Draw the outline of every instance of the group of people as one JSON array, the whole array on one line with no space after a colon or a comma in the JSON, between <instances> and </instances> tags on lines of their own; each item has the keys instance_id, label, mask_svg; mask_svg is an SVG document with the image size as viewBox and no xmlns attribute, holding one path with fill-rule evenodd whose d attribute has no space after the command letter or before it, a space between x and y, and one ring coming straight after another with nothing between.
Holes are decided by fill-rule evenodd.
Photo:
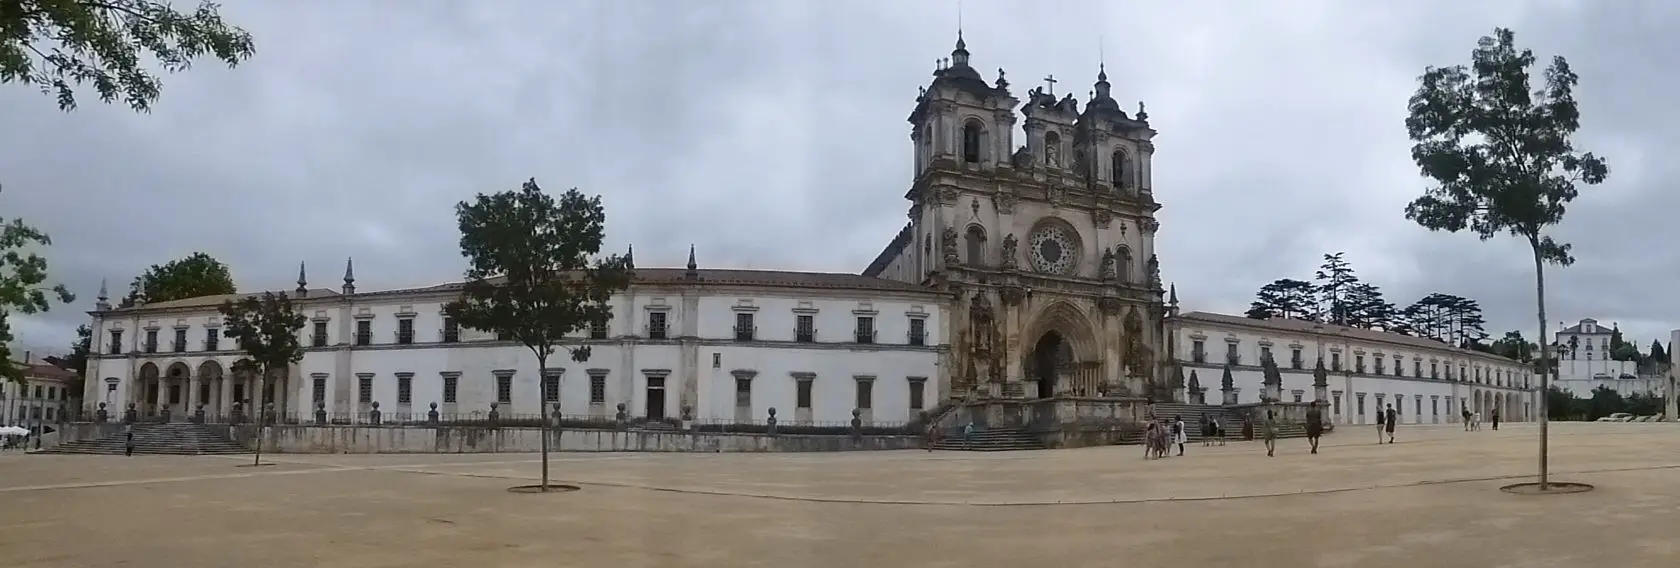
<instances>
[{"instance_id":1,"label":"group of people","mask_svg":"<svg viewBox=\"0 0 1680 568\"><path fill-rule=\"evenodd\" d=\"M1471 412L1467 407L1461 411L1465 431L1477 431L1481 430L1482 417L1480 412ZM1490 412L1492 430L1496 431L1499 429L1500 413L1498 408L1494 408Z\"/></svg>"},{"instance_id":2,"label":"group of people","mask_svg":"<svg viewBox=\"0 0 1680 568\"><path fill-rule=\"evenodd\" d=\"M1177 446L1177 455L1182 457L1187 437L1185 424L1180 416L1175 416L1170 420L1151 421L1145 426L1144 441L1146 459L1156 459L1169 456L1173 445ZM1305 427L1311 454L1317 454L1324 425L1322 411L1317 405L1307 411ZM1275 456L1278 433L1278 419L1274 410L1267 409L1261 428L1261 435L1267 450L1267 457ZM1226 433L1224 426L1216 419L1204 416L1201 425L1203 446L1225 445ZM1253 439L1253 425L1245 418L1243 427L1245 439ZM1392 426L1388 431L1392 442ZM1394 413L1391 407L1388 412Z\"/></svg>"}]
</instances>

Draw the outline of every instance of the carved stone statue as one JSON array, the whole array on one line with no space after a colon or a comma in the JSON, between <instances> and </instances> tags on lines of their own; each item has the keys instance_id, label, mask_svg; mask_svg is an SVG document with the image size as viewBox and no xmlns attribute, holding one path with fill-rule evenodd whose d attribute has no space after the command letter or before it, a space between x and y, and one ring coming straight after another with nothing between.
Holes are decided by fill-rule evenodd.
<instances>
[{"instance_id":1,"label":"carved stone statue","mask_svg":"<svg viewBox=\"0 0 1680 568\"><path fill-rule=\"evenodd\" d=\"M1003 239L1001 252L1002 266L1007 269L1014 269L1018 267L1018 239L1012 232Z\"/></svg>"},{"instance_id":2,"label":"carved stone statue","mask_svg":"<svg viewBox=\"0 0 1680 568\"><path fill-rule=\"evenodd\" d=\"M1106 281L1110 281L1117 278L1116 258L1112 249L1108 249L1103 252L1100 269L1100 278Z\"/></svg>"},{"instance_id":3,"label":"carved stone statue","mask_svg":"<svg viewBox=\"0 0 1680 568\"><path fill-rule=\"evenodd\" d=\"M1149 281L1151 289L1160 289L1162 284L1160 272L1160 264L1157 255L1152 254L1146 263Z\"/></svg>"},{"instance_id":4,"label":"carved stone statue","mask_svg":"<svg viewBox=\"0 0 1680 568\"><path fill-rule=\"evenodd\" d=\"M1029 168L1032 164L1032 160L1030 152L1026 146L1021 146L1011 157L1012 165L1016 168Z\"/></svg>"},{"instance_id":5,"label":"carved stone statue","mask_svg":"<svg viewBox=\"0 0 1680 568\"><path fill-rule=\"evenodd\" d=\"M943 259L947 266L954 266L960 263L960 257L958 253L958 233L953 227L947 226L941 230L941 241L940 246Z\"/></svg>"},{"instance_id":6,"label":"carved stone statue","mask_svg":"<svg viewBox=\"0 0 1680 568\"><path fill-rule=\"evenodd\" d=\"M1059 144L1047 144L1045 147L1045 155L1047 164L1053 167L1058 167L1062 166L1060 149Z\"/></svg>"},{"instance_id":7,"label":"carved stone statue","mask_svg":"<svg viewBox=\"0 0 1680 568\"><path fill-rule=\"evenodd\" d=\"M970 309L970 326L973 331L974 345L977 351L984 352L989 352L994 338L994 313L992 305L986 295L978 292L971 300Z\"/></svg>"}]
</instances>

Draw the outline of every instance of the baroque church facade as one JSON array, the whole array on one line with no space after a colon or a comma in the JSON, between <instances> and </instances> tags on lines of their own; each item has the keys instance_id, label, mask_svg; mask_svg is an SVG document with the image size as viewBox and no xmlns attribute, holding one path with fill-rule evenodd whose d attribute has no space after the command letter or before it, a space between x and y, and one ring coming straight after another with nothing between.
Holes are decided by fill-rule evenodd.
<instances>
[{"instance_id":1,"label":"baroque church facade","mask_svg":"<svg viewBox=\"0 0 1680 568\"><path fill-rule=\"evenodd\" d=\"M1092 98L1082 106L1071 94L1055 95L1054 83L1027 91L1025 102L1012 94L1002 68L989 83L975 67L960 33L954 52L937 69L909 115L915 176L907 193L909 222L863 274L922 284L947 292L952 302L946 335L951 341L947 361L951 397L974 399L1035 399L1059 396L1166 400L1180 387L1169 383L1166 323L1176 302L1162 286L1154 239L1160 226L1151 181L1154 132L1141 102L1135 113L1127 113L1115 99L1105 71L1099 67ZM1014 140L1018 120L1026 139Z\"/></svg>"}]
</instances>

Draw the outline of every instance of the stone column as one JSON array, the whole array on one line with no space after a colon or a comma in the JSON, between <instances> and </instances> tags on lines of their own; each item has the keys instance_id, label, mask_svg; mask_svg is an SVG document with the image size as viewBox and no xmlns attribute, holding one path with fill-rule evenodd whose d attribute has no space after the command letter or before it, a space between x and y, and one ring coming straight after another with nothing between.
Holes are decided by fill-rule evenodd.
<instances>
[{"instance_id":1,"label":"stone column","mask_svg":"<svg viewBox=\"0 0 1680 568\"><path fill-rule=\"evenodd\" d=\"M184 398L185 404L184 410L188 416L192 416L197 409L197 405L202 401L198 401L199 395L199 388L201 376L197 374L193 374L189 377L188 386L188 392Z\"/></svg>"},{"instance_id":2,"label":"stone column","mask_svg":"<svg viewBox=\"0 0 1680 568\"><path fill-rule=\"evenodd\" d=\"M1109 314L1105 310L1102 323L1103 345L1103 357L1104 365L1102 369L1106 392L1112 395L1119 393L1126 381L1125 374L1126 365L1131 362L1123 360L1123 354L1122 345L1125 340L1121 335L1121 328L1119 318L1116 314Z\"/></svg>"}]
</instances>

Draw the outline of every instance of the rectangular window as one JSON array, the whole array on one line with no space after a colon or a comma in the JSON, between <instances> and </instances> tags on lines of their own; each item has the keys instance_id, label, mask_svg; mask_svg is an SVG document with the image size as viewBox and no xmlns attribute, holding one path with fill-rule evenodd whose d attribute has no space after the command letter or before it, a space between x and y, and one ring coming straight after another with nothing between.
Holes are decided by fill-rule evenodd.
<instances>
[{"instance_id":1,"label":"rectangular window","mask_svg":"<svg viewBox=\"0 0 1680 568\"><path fill-rule=\"evenodd\" d=\"M443 402L447 404L452 404L457 402L458 383L458 375L448 375L443 377Z\"/></svg>"},{"instance_id":2,"label":"rectangular window","mask_svg":"<svg viewBox=\"0 0 1680 568\"><path fill-rule=\"evenodd\" d=\"M734 327L734 337L736 341L750 341L754 340L756 328L754 324L754 315L750 313L736 313L736 323Z\"/></svg>"},{"instance_id":3,"label":"rectangular window","mask_svg":"<svg viewBox=\"0 0 1680 568\"><path fill-rule=\"evenodd\" d=\"M325 403L326 397L327 379L324 377L315 377L312 381L312 402L319 404Z\"/></svg>"},{"instance_id":4,"label":"rectangular window","mask_svg":"<svg viewBox=\"0 0 1680 568\"><path fill-rule=\"evenodd\" d=\"M414 343L414 322L412 318L402 318L398 320L397 343L405 345Z\"/></svg>"},{"instance_id":5,"label":"rectangular window","mask_svg":"<svg viewBox=\"0 0 1680 568\"><path fill-rule=\"evenodd\" d=\"M751 379L747 378L737 378L735 382L735 407L750 408L752 404Z\"/></svg>"},{"instance_id":6,"label":"rectangular window","mask_svg":"<svg viewBox=\"0 0 1680 568\"><path fill-rule=\"evenodd\" d=\"M1393 375L1397 377L1403 376L1403 358L1397 355L1394 359L1393 371Z\"/></svg>"},{"instance_id":7,"label":"rectangular window","mask_svg":"<svg viewBox=\"0 0 1680 568\"><path fill-rule=\"evenodd\" d=\"M1342 411L1341 406L1342 391L1333 391L1331 401L1334 415L1341 415Z\"/></svg>"},{"instance_id":8,"label":"rectangular window","mask_svg":"<svg viewBox=\"0 0 1680 568\"><path fill-rule=\"evenodd\" d=\"M356 322L356 345L363 346L371 345L372 330L371 329L371 321L367 320L360 320Z\"/></svg>"},{"instance_id":9,"label":"rectangular window","mask_svg":"<svg viewBox=\"0 0 1680 568\"><path fill-rule=\"evenodd\" d=\"M609 328L607 322L597 322L590 325L590 338L599 340L602 339L607 339L609 336Z\"/></svg>"},{"instance_id":10,"label":"rectangular window","mask_svg":"<svg viewBox=\"0 0 1680 568\"><path fill-rule=\"evenodd\" d=\"M561 375L557 372L549 372L544 374L543 379L543 399L545 403L558 403L560 400L560 383Z\"/></svg>"},{"instance_id":11,"label":"rectangular window","mask_svg":"<svg viewBox=\"0 0 1680 568\"><path fill-rule=\"evenodd\" d=\"M1302 403L1304 394L1302 391L1297 390L1292 392L1293 398L1293 402L1298 403Z\"/></svg>"},{"instance_id":12,"label":"rectangular window","mask_svg":"<svg viewBox=\"0 0 1680 568\"><path fill-rule=\"evenodd\" d=\"M1192 343L1192 349L1191 354L1193 362L1198 364L1206 362L1205 342L1201 340L1194 340Z\"/></svg>"},{"instance_id":13,"label":"rectangular window","mask_svg":"<svg viewBox=\"0 0 1680 568\"><path fill-rule=\"evenodd\" d=\"M1227 343L1227 362L1233 366L1241 364L1241 359L1238 344L1234 343Z\"/></svg>"},{"instance_id":14,"label":"rectangular window","mask_svg":"<svg viewBox=\"0 0 1680 568\"><path fill-rule=\"evenodd\" d=\"M796 384L796 408L803 409L808 409L812 408L812 390L813 380L799 380Z\"/></svg>"},{"instance_id":15,"label":"rectangular window","mask_svg":"<svg viewBox=\"0 0 1680 568\"><path fill-rule=\"evenodd\" d=\"M358 375L358 402L364 404L371 403L373 399L374 379L373 375L369 374Z\"/></svg>"},{"instance_id":16,"label":"rectangular window","mask_svg":"<svg viewBox=\"0 0 1680 568\"><path fill-rule=\"evenodd\" d=\"M1262 345L1260 349L1260 354L1262 361L1268 360L1272 360L1272 354L1271 347Z\"/></svg>"},{"instance_id":17,"label":"rectangular window","mask_svg":"<svg viewBox=\"0 0 1680 568\"><path fill-rule=\"evenodd\" d=\"M650 312L648 326L647 335L649 339L658 340L663 340L667 338L667 313L663 312Z\"/></svg>"},{"instance_id":18,"label":"rectangular window","mask_svg":"<svg viewBox=\"0 0 1680 568\"><path fill-rule=\"evenodd\" d=\"M926 345L927 335L925 328L925 319L921 318L912 318L909 323L910 327L909 338L911 346L922 346Z\"/></svg>"},{"instance_id":19,"label":"rectangular window","mask_svg":"<svg viewBox=\"0 0 1680 568\"><path fill-rule=\"evenodd\" d=\"M1355 372L1361 374L1365 374L1365 357L1362 355L1356 355L1355 366Z\"/></svg>"},{"instance_id":20,"label":"rectangular window","mask_svg":"<svg viewBox=\"0 0 1680 568\"><path fill-rule=\"evenodd\" d=\"M144 344L144 352L149 353L156 353L158 346L158 334L156 330L147 330L146 332Z\"/></svg>"},{"instance_id":21,"label":"rectangular window","mask_svg":"<svg viewBox=\"0 0 1680 568\"><path fill-rule=\"evenodd\" d=\"M1291 367L1298 370L1303 368L1304 362L1302 356L1302 350L1299 348L1292 348L1291 355Z\"/></svg>"},{"instance_id":22,"label":"rectangular window","mask_svg":"<svg viewBox=\"0 0 1680 568\"><path fill-rule=\"evenodd\" d=\"M924 392L925 380L913 380L909 382L910 392L909 391L910 410L920 410L924 408Z\"/></svg>"},{"instance_id":23,"label":"rectangular window","mask_svg":"<svg viewBox=\"0 0 1680 568\"><path fill-rule=\"evenodd\" d=\"M512 381L513 377L508 375L499 375L495 377L496 379L496 394L498 403L507 404L511 404L512 400Z\"/></svg>"},{"instance_id":24,"label":"rectangular window","mask_svg":"<svg viewBox=\"0 0 1680 568\"><path fill-rule=\"evenodd\" d=\"M1432 362L1430 369L1430 379L1439 379L1439 366L1437 362Z\"/></svg>"},{"instance_id":25,"label":"rectangular window","mask_svg":"<svg viewBox=\"0 0 1680 568\"><path fill-rule=\"evenodd\" d=\"M1414 395L1414 403L1415 415L1422 416L1421 407L1422 400L1420 396Z\"/></svg>"},{"instance_id":26,"label":"rectangular window","mask_svg":"<svg viewBox=\"0 0 1680 568\"><path fill-rule=\"evenodd\" d=\"M1440 400L1432 395L1431 402L1432 411L1431 416L1437 416L1440 414L1439 409L1439 404Z\"/></svg>"},{"instance_id":27,"label":"rectangular window","mask_svg":"<svg viewBox=\"0 0 1680 568\"><path fill-rule=\"evenodd\" d=\"M1381 375L1385 374L1385 359L1381 357L1378 357L1373 360L1375 366L1374 370L1376 375Z\"/></svg>"},{"instance_id":28,"label":"rectangular window","mask_svg":"<svg viewBox=\"0 0 1680 568\"><path fill-rule=\"evenodd\" d=\"M1362 416L1366 415L1365 404L1366 393L1356 393L1357 405L1357 415Z\"/></svg>"},{"instance_id":29,"label":"rectangular window","mask_svg":"<svg viewBox=\"0 0 1680 568\"><path fill-rule=\"evenodd\" d=\"M590 404L595 405L605 404L606 380L606 375L590 375Z\"/></svg>"},{"instance_id":30,"label":"rectangular window","mask_svg":"<svg viewBox=\"0 0 1680 568\"><path fill-rule=\"evenodd\" d=\"M868 409L872 408L872 393L873 381L867 380L856 381L856 409Z\"/></svg>"},{"instance_id":31,"label":"rectangular window","mask_svg":"<svg viewBox=\"0 0 1680 568\"><path fill-rule=\"evenodd\" d=\"M1414 378L1423 378L1422 370L1421 361L1414 360Z\"/></svg>"},{"instance_id":32,"label":"rectangular window","mask_svg":"<svg viewBox=\"0 0 1680 568\"><path fill-rule=\"evenodd\" d=\"M110 354L117 355L122 353L122 348L123 330L112 330L109 332L110 338L110 342L108 346L108 353Z\"/></svg>"},{"instance_id":33,"label":"rectangular window","mask_svg":"<svg viewBox=\"0 0 1680 568\"><path fill-rule=\"evenodd\" d=\"M856 318L855 342L861 344L873 344L876 338L874 322L874 317L861 316Z\"/></svg>"},{"instance_id":34,"label":"rectangular window","mask_svg":"<svg viewBox=\"0 0 1680 568\"><path fill-rule=\"evenodd\" d=\"M400 373L396 375L398 380L398 386L397 403L400 405L408 405L412 404L412 395L413 377L412 373Z\"/></svg>"},{"instance_id":35,"label":"rectangular window","mask_svg":"<svg viewBox=\"0 0 1680 568\"><path fill-rule=\"evenodd\" d=\"M441 341L445 343L456 343L460 341L460 327L458 322L452 317L445 317L443 320L443 326L441 332Z\"/></svg>"},{"instance_id":36,"label":"rectangular window","mask_svg":"<svg viewBox=\"0 0 1680 568\"><path fill-rule=\"evenodd\" d=\"M1332 353L1331 366L1331 370L1338 372L1342 370L1342 362L1340 353Z\"/></svg>"},{"instance_id":37,"label":"rectangular window","mask_svg":"<svg viewBox=\"0 0 1680 568\"><path fill-rule=\"evenodd\" d=\"M187 351L187 336L188 330L185 328L179 328L174 330L174 338L172 344L172 351L179 353Z\"/></svg>"},{"instance_id":38,"label":"rectangular window","mask_svg":"<svg viewBox=\"0 0 1680 568\"><path fill-rule=\"evenodd\" d=\"M315 321L313 324L313 331L311 340L314 347L326 347L328 344L328 332L327 321Z\"/></svg>"},{"instance_id":39,"label":"rectangular window","mask_svg":"<svg viewBox=\"0 0 1680 568\"><path fill-rule=\"evenodd\" d=\"M814 342L815 331L814 324L814 316L810 315L797 315L796 320L795 339L797 342L808 343Z\"/></svg>"},{"instance_id":40,"label":"rectangular window","mask_svg":"<svg viewBox=\"0 0 1680 568\"><path fill-rule=\"evenodd\" d=\"M206 334L204 342L204 351L219 351L219 344L220 330L215 328L206 329Z\"/></svg>"}]
</instances>

